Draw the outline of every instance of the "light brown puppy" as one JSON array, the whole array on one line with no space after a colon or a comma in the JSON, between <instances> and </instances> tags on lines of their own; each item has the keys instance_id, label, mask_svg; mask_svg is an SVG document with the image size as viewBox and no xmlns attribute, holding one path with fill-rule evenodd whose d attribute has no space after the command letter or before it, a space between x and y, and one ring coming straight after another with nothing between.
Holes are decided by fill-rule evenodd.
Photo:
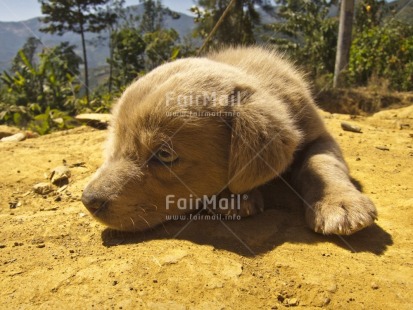
<instances>
[{"instance_id":1,"label":"light brown puppy","mask_svg":"<svg viewBox=\"0 0 413 310\"><path fill-rule=\"evenodd\" d=\"M350 180L348 170L338 145L327 131L317 111L306 82L294 67L274 52L255 47L251 48L230 48L199 58L182 59L160 66L128 87L113 110L113 117L106 149L106 160L83 192L82 202L97 219L112 228L129 231L139 231L153 227L167 220L169 215L182 214L195 211L193 201L198 198L213 208L213 212L250 215L262 209L260 186L278 177L288 168L293 177L295 188L306 208L306 220L313 230L326 234L350 234L373 223L376 217L374 204L356 189ZM246 200L234 200L234 194L246 194L250 197ZM237 201L236 206L226 204L214 205L225 200Z\"/></svg>"}]
</instances>

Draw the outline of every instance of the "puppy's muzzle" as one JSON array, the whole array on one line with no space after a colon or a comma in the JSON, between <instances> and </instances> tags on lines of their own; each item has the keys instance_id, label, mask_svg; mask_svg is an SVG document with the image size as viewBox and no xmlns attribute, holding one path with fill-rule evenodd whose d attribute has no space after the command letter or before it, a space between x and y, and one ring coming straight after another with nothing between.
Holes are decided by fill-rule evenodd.
<instances>
[{"instance_id":1,"label":"puppy's muzzle","mask_svg":"<svg viewBox=\"0 0 413 310\"><path fill-rule=\"evenodd\" d=\"M82 195L81 200L90 213L96 216L100 213L107 209L109 202L108 200L101 197L100 197L92 192L85 190Z\"/></svg>"}]
</instances>

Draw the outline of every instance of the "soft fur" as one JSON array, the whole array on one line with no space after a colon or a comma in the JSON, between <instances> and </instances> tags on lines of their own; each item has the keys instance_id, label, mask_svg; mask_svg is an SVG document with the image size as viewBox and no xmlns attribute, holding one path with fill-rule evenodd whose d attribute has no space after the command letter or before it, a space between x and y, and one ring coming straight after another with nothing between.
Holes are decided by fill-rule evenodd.
<instances>
[{"instance_id":1,"label":"soft fur","mask_svg":"<svg viewBox=\"0 0 413 310\"><path fill-rule=\"evenodd\" d=\"M176 197L185 198L219 195L221 199L237 194L249 193L249 199L243 202L237 213L244 216L253 214L263 208L260 186L278 177L288 169L292 176L295 187L305 206L308 225L317 232L328 234L350 234L373 223L376 217L376 211L373 203L356 189L350 180L348 170L338 146L326 129L317 112L307 84L297 70L277 53L256 47L252 48L232 48L213 53L201 58L186 58L162 65L129 86L113 109L113 116L106 152L106 160L83 192L82 201L96 218L112 228L130 231L144 230L164 222L169 214L181 214L193 211L174 207L166 209L166 196L172 194ZM179 158L171 164L158 160L161 149L167 149ZM207 117L206 113L216 113Z\"/></svg>"}]
</instances>

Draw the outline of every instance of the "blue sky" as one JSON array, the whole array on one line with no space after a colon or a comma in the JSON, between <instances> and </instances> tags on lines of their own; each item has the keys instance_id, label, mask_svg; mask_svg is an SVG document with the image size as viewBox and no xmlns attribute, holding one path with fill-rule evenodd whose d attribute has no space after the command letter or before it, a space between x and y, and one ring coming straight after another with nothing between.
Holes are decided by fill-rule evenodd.
<instances>
[{"instance_id":1,"label":"blue sky","mask_svg":"<svg viewBox=\"0 0 413 310\"><path fill-rule=\"evenodd\" d=\"M0 0L0 21L23 21L31 18L40 16L41 14L40 4L39 4L38 0ZM189 14L188 10L193 3L193 0L163 0L163 4L169 7L173 7L176 11L185 13ZM139 4L139 0L126 0L126 5L134 5Z\"/></svg>"}]
</instances>

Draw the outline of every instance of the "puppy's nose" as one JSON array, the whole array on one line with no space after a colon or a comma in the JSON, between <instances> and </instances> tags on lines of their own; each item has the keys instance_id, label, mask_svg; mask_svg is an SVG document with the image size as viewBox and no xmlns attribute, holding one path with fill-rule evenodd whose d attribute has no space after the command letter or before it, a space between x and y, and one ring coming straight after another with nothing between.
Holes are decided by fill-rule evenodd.
<instances>
[{"instance_id":1,"label":"puppy's nose","mask_svg":"<svg viewBox=\"0 0 413 310\"><path fill-rule=\"evenodd\" d=\"M81 200L82 202L89 211L90 212L95 215L97 213L107 208L108 202L107 200L87 191L84 191L82 195Z\"/></svg>"}]
</instances>

